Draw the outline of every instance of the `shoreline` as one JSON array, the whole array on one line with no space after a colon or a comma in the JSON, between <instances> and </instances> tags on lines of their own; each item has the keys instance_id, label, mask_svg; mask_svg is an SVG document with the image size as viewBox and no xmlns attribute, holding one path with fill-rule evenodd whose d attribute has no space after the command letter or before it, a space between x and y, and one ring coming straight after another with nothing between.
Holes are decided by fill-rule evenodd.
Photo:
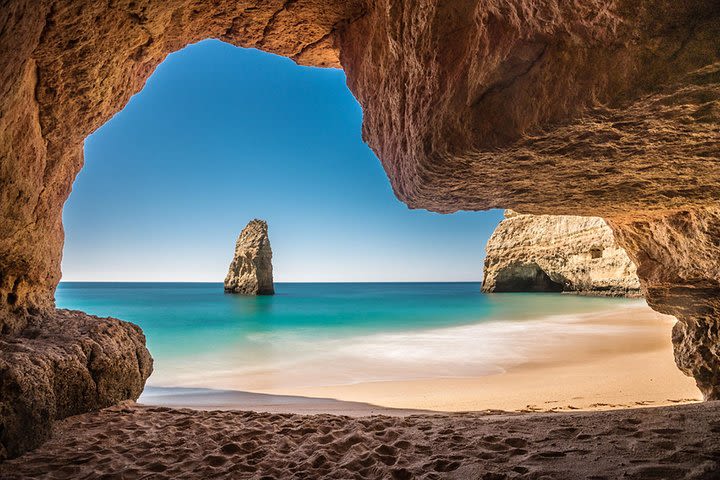
<instances>
[{"instance_id":1,"label":"shoreline","mask_svg":"<svg viewBox=\"0 0 720 480\"><path fill-rule=\"evenodd\" d=\"M216 408L291 413L375 414L402 415L412 411L455 412L494 410L515 411L602 410L643 406L659 406L698 401L702 399L693 379L682 374L674 364L670 335L675 318L655 312L645 305L631 305L602 312L576 315L567 324L567 331L543 345L533 345L531 357L524 362L509 367L502 373L468 377L437 377L365 382L332 385L268 388L247 392L236 389L206 390L194 396L191 388L175 394L169 388L163 396L143 395L138 401L143 403L200 409Z\"/></svg>"},{"instance_id":2,"label":"shoreline","mask_svg":"<svg viewBox=\"0 0 720 480\"><path fill-rule=\"evenodd\" d=\"M308 396L271 394L230 390L222 390L203 388L169 387L147 387L136 403L141 406L156 407L185 408L200 410L250 411L277 414L293 414L306 415L329 414L357 417L376 415L403 417L410 415L441 413L429 410L385 407L369 403Z\"/></svg>"}]
</instances>

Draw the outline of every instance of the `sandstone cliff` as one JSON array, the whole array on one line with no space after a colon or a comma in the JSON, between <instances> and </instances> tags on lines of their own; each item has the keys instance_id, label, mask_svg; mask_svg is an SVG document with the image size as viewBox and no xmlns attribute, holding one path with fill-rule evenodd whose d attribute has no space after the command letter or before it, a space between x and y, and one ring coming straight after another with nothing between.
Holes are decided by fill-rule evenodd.
<instances>
[{"instance_id":1,"label":"sandstone cliff","mask_svg":"<svg viewBox=\"0 0 720 480\"><path fill-rule=\"evenodd\" d=\"M618 296L640 296L640 286L635 266L622 248L616 244L612 231L602 218L574 216L524 215L509 210L504 213L506 217L498 226L488 242L482 291L492 292L549 291Z\"/></svg>"},{"instance_id":2,"label":"sandstone cliff","mask_svg":"<svg viewBox=\"0 0 720 480\"><path fill-rule=\"evenodd\" d=\"M274 289L272 273L272 252L269 240L267 222L256 219L249 222L237 239L234 256L224 283L225 292L249 295L274 295Z\"/></svg>"}]
</instances>

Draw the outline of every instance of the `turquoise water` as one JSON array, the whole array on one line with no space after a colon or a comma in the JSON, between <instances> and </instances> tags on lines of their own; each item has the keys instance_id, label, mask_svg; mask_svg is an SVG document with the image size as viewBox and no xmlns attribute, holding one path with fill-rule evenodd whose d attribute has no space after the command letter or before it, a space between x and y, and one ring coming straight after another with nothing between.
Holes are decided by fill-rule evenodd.
<instances>
[{"instance_id":1,"label":"turquoise water","mask_svg":"<svg viewBox=\"0 0 720 480\"><path fill-rule=\"evenodd\" d=\"M144 330L149 348L155 359L155 371L150 383L155 385L194 386L257 389L267 384L274 388L306 381L329 384L417 376L413 373L422 365L424 373L438 376L482 374L499 367L493 359L506 361L523 355L523 344L541 341L543 332L562 331L564 324L579 315L639 304L638 300L594 298L555 294L481 294L479 283L277 283L275 296L251 297L225 294L221 283L102 283L62 282L56 294L58 308L79 309L98 316L112 316L136 323ZM507 352L503 342L511 342L516 348ZM426 365L429 355L432 359L431 369Z\"/></svg>"}]
</instances>

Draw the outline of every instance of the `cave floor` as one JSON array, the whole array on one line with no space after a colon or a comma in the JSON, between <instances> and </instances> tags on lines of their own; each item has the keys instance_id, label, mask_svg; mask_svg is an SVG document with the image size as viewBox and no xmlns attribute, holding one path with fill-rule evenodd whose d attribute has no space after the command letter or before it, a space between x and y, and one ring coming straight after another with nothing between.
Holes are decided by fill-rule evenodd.
<instances>
[{"instance_id":1,"label":"cave floor","mask_svg":"<svg viewBox=\"0 0 720 480\"><path fill-rule=\"evenodd\" d=\"M516 478L551 479L720 479L720 401L666 407L629 409L595 412L535 413L512 413L496 412L426 415L403 417L376 416L354 418L331 415L301 415L260 413L237 411L202 411L143 406L130 403L60 421L51 440L35 451L0 465L0 478L107 478L128 479L153 478L407 478L507 479Z\"/></svg>"}]
</instances>

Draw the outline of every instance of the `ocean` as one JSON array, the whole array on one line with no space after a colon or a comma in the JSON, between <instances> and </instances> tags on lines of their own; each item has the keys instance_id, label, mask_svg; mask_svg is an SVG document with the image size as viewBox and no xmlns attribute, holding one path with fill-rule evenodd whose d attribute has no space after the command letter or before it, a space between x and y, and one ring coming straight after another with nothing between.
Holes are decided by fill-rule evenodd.
<instances>
[{"instance_id":1,"label":"ocean","mask_svg":"<svg viewBox=\"0 0 720 480\"><path fill-rule=\"evenodd\" d=\"M642 304L644 300L541 293L481 294L479 283L276 283L276 296L253 297L225 294L221 283L109 283L61 282L56 295L58 308L78 309L99 316L112 316L138 324L143 330L156 367L147 385L162 387L199 387L275 393L291 388L412 379L492 375L529 360L542 345L544 352L555 342L567 341L567 336L602 327L602 334L622 334L601 326L586 325L578 320L586 315Z\"/></svg>"}]
</instances>

